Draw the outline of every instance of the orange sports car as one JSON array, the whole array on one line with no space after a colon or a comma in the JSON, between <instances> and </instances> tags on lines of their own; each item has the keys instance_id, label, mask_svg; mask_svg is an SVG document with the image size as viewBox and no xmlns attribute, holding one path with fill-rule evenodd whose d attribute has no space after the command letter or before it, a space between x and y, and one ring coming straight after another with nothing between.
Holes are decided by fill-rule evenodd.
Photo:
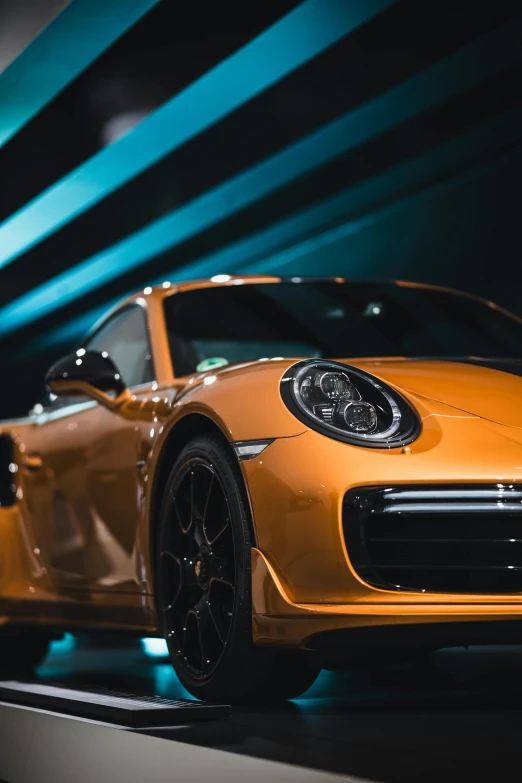
<instances>
[{"instance_id":1,"label":"orange sports car","mask_svg":"<svg viewBox=\"0 0 522 783\"><path fill-rule=\"evenodd\" d=\"M2 422L0 438L0 665L5 672L35 666L53 635L65 629L126 629L141 635L165 637L179 679L194 696L207 699L296 696L307 688L322 667L337 669L359 659L382 658L461 644L522 642L522 320L485 300L441 288L407 283L218 275L212 280L148 288L127 299L97 324L74 353L57 362L47 374L48 395L25 419Z\"/></svg>"}]
</instances>

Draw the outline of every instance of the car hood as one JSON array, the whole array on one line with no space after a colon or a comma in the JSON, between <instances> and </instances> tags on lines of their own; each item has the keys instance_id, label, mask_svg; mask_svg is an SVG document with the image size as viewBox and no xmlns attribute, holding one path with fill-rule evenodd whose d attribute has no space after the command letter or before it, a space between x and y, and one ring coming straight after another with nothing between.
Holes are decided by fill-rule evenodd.
<instances>
[{"instance_id":1,"label":"car hood","mask_svg":"<svg viewBox=\"0 0 522 783\"><path fill-rule=\"evenodd\" d=\"M503 425L522 428L522 362L495 361L470 358L469 360L418 360L402 359L344 360L347 364L351 364L369 372L402 390L444 403L460 410Z\"/></svg>"}]
</instances>

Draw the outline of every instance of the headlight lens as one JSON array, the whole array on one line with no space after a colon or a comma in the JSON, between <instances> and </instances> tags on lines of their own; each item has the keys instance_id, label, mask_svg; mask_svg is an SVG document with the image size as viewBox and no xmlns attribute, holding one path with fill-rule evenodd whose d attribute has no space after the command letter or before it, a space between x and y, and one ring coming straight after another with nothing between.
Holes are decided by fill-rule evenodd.
<instances>
[{"instance_id":1,"label":"headlight lens","mask_svg":"<svg viewBox=\"0 0 522 783\"><path fill-rule=\"evenodd\" d=\"M359 445L388 448L404 445L414 440L420 434L420 421L406 400L384 383L365 372L353 367L335 362L311 360L297 363L284 374L281 384L281 394L287 406L302 421L326 435Z\"/></svg>"}]
</instances>

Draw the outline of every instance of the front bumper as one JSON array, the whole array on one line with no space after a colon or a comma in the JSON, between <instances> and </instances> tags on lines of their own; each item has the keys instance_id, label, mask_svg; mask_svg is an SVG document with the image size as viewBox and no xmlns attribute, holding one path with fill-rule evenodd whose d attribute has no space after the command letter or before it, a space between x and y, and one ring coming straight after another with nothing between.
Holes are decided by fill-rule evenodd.
<instances>
[{"instance_id":1,"label":"front bumper","mask_svg":"<svg viewBox=\"0 0 522 783\"><path fill-rule=\"evenodd\" d=\"M258 457L243 464L254 517L257 547L253 554L253 614L254 636L257 643L304 647L315 634L342 629L483 621L517 621L522 619L522 594L443 593L387 590L364 581L353 566L343 533L342 508L346 492L357 487L415 485L489 485L500 482L522 486L522 430L502 426L458 412L444 405L432 404L430 412L424 416L422 434L407 451L396 449L387 451L351 446L310 431L298 436L276 440Z\"/></svg>"},{"instance_id":2,"label":"front bumper","mask_svg":"<svg viewBox=\"0 0 522 783\"><path fill-rule=\"evenodd\" d=\"M409 648L414 637L418 644L438 647L482 643L522 643L522 596L509 596L509 601L491 602L487 596L455 596L455 602L440 602L440 595L422 596L431 599L431 603L375 602L356 602L341 604L322 604L294 603L284 592L284 588L278 575L260 551L255 549L252 554L253 615L253 636L256 644L315 650L321 648L330 634L335 647L341 639L350 640L350 645L356 645L363 639L378 638L380 647L388 648L403 640ZM488 629L482 628L478 635L474 630L471 635L462 632L462 626L468 624L487 624ZM428 633L425 626L437 627L427 642ZM455 634L447 634L447 627L455 624ZM358 633L343 634L367 629L365 634ZM445 634L439 626L446 626ZM393 593L397 600L402 596ZM509 636L505 630L509 624ZM412 637L410 629L415 629Z\"/></svg>"}]
</instances>

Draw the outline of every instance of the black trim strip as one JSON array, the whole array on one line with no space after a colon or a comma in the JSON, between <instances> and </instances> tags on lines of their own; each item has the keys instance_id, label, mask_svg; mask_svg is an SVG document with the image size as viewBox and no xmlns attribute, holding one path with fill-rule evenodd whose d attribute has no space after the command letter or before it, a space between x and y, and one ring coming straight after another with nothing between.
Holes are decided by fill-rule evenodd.
<instances>
[{"instance_id":1,"label":"black trim strip","mask_svg":"<svg viewBox=\"0 0 522 783\"><path fill-rule=\"evenodd\" d=\"M21 625L25 622L41 626L60 627L72 629L77 622L79 627L89 624L102 630L109 627L118 628L121 624L131 626L129 630L138 627L146 630L152 619L150 609L151 596L147 596L149 606L145 608L140 604L144 596L136 594L136 606L103 606L89 600L90 593L86 591L84 600L76 602L31 600L10 598L0 598L0 615L9 617L9 624Z\"/></svg>"}]
</instances>

